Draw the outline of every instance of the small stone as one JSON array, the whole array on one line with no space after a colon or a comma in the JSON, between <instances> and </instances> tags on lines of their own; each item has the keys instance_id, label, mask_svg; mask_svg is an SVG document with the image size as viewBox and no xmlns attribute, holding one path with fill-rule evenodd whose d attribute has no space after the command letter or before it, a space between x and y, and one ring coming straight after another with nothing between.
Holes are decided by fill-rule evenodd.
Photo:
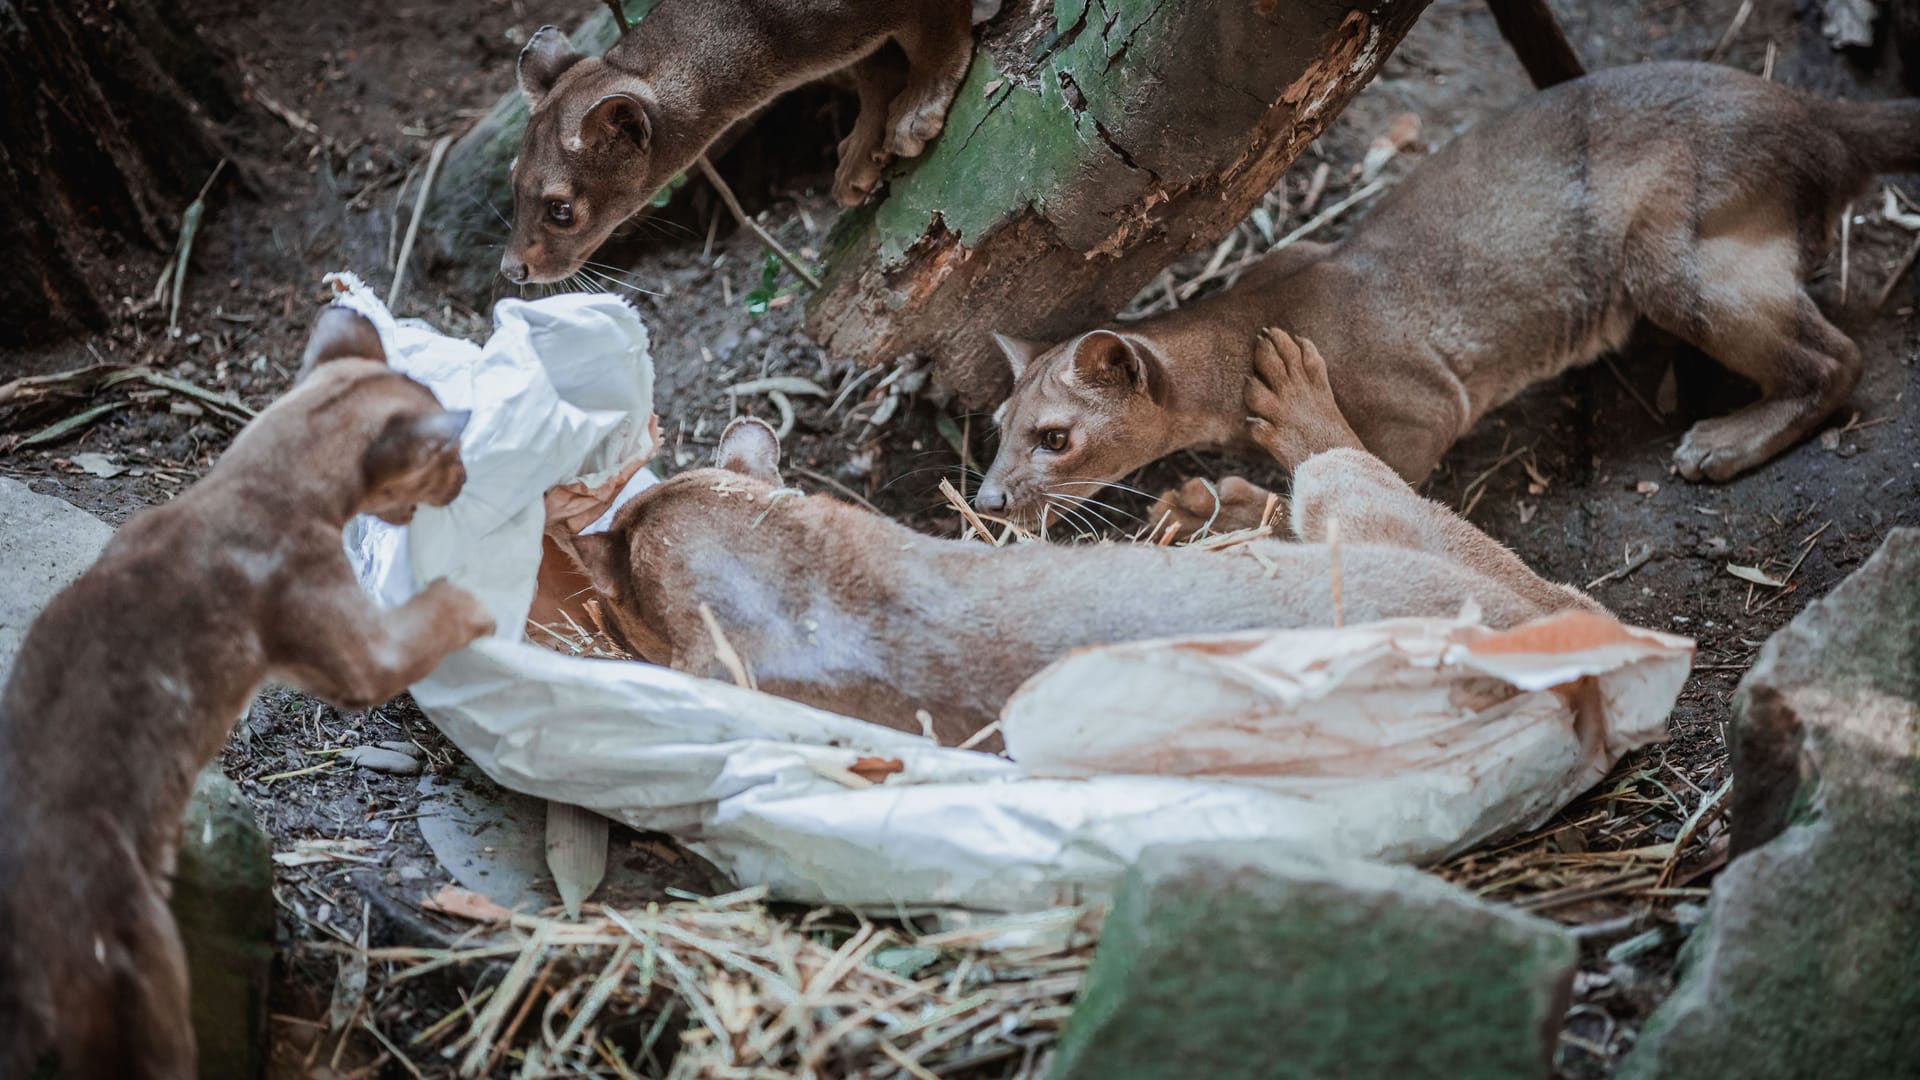
<instances>
[{"instance_id":1,"label":"small stone","mask_svg":"<svg viewBox=\"0 0 1920 1080\"><path fill-rule=\"evenodd\" d=\"M375 771L396 775L412 775L420 772L421 764L418 758L377 745L364 745L351 748L340 755L342 759L352 764Z\"/></svg>"},{"instance_id":2,"label":"small stone","mask_svg":"<svg viewBox=\"0 0 1920 1080\"><path fill-rule=\"evenodd\" d=\"M1672 996L1654 1013L1620 1075L1624 1078L1888 1077L1913 1075L1920 1056L1920 935L1913 899L1920 894L1920 529L1894 529L1872 559L1768 641L1734 697L1731 861L1714 884L1704 920L1682 951L1682 977Z\"/></svg>"},{"instance_id":3,"label":"small stone","mask_svg":"<svg viewBox=\"0 0 1920 1080\"><path fill-rule=\"evenodd\" d=\"M399 868L398 876L401 881L412 882L423 881L426 877L426 872L419 867L409 864Z\"/></svg>"},{"instance_id":4,"label":"small stone","mask_svg":"<svg viewBox=\"0 0 1920 1080\"><path fill-rule=\"evenodd\" d=\"M1078 1004L1062 1036L1053 1080L1193 1076L1212 1080L1406 1076L1543 1077L1548 1075L1578 951L1570 936L1548 922L1496 906L1413 869L1322 858L1273 846L1221 843L1147 848L1121 886Z\"/></svg>"}]
</instances>

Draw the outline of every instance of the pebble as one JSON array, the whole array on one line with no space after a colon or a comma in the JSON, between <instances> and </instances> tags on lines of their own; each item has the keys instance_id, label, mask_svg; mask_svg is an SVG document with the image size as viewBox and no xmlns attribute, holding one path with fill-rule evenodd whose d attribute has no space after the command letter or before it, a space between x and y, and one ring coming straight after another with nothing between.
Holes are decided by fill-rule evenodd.
<instances>
[{"instance_id":1,"label":"pebble","mask_svg":"<svg viewBox=\"0 0 1920 1080\"><path fill-rule=\"evenodd\" d=\"M421 762L413 756L379 746L359 746L346 751L340 756L345 760L358 766L380 772L398 775L412 775L420 772Z\"/></svg>"}]
</instances>

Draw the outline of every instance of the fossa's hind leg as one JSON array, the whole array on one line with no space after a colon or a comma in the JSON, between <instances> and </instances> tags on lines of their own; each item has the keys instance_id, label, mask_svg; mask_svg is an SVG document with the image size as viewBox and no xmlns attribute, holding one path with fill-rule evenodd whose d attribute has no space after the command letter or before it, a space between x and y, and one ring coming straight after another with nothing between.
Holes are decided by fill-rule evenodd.
<instances>
[{"instance_id":1,"label":"fossa's hind leg","mask_svg":"<svg viewBox=\"0 0 1920 1080\"><path fill-rule=\"evenodd\" d=\"M1296 343L1279 331L1268 330L1256 355L1256 374L1249 384L1248 405L1255 415L1254 436L1292 470L1293 484L1289 514L1293 533L1300 541L1325 543L1337 529L1340 541L1395 546L1437 555L1502 584L1543 614L1568 608L1601 609L1578 591L1543 580L1506 548L1445 507L1419 495L1390 466L1361 447L1336 406L1319 354L1306 342Z\"/></svg>"},{"instance_id":2,"label":"fossa's hind leg","mask_svg":"<svg viewBox=\"0 0 1920 1080\"><path fill-rule=\"evenodd\" d=\"M889 135L890 107L907 82L907 65L898 48L889 42L853 66L852 74L858 96L858 112L853 129L840 143L838 164L833 185L833 193L840 206L858 206L878 185L881 173L891 156L886 148Z\"/></svg>"},{"instance_id":3,"label":"fossa's hind leg","mask_svg":"<svg viewBox=\"0 0 1920 1080\"><path fill-rule=\"evenodd\" d=\"M1700 240L1672 272L1658 276L1648 287L1634 290L1634 300L1649 320L1684 339L1761 387L1762 399L1727 416L1700 421L1687 434L1673 457L1681 475L1690 480L1724 481L1765 462L1810 433L1846 400L1860 377L1861 361L1856 345L1823 315L1800 280L1801 246L1788 229L1757 237L1747 230Z\"/></svg>"},{"instance_id":4,"label":"fossa's hind leg","mask_svg":"<svg viewBox=\"0 0 1920 1080\"><path fill-rule=\"evenodd\" d=\"M912 19L893 35L908 59L909 71L905 87L893 100L889 120L888 152L903 157L918 157L926 143L938 135L972 57L971 7L963 3L920 3Z\"/></svg>"}]
</instances>

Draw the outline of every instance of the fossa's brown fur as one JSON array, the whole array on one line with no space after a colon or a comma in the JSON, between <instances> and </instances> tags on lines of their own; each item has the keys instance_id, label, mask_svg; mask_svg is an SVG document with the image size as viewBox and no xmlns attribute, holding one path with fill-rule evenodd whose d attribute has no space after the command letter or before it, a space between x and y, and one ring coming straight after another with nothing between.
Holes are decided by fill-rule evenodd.
<instances>
[{"instance_id":1,"label":"fossa's brown fur","mask_svg":"<svg viewBox=\"0 0 1920 1080\"><path fill-rule=\"evenodd\" d=\"M725 129L786 90L850 67L861 105L852 132L842 141L834 194L843 205L856 205L875 187L885 164L894 156L913 157L938 133L972 56L971 22L998 9L998 3L969 0L663 0L601 58L584 58L552 27L542 28L528 43L519 60L519 82L532 110L514 170L514 223L501 272L513 281L555 282L574 274L617 225L639 212L672 177L688 168Z\"/></svg>"},{"instance_id":2,"label":"fossa's brown fur","mask_svg":"<svg viewBox=\"0 0 1920 1080\"><path fill-rule=\"evenodd\" d=\"M1413 172L1337 245L1298 244L1269 256L1231 290L1158 319L1097 329L1048 349L1002 340L1015 369L1015 389L1000 414L1000 448L975 505L1032 521L1050 496L1083 495L1157 458L1190 446L1260 450L1244 419L1248 350L1262 326L1279 325L1316 343L1328 358L1335 396L1362 443L1409 481L1419 481L1480 417L1535 382L1592 360L1619 345L1642 316L1697 346L1761 387L1762 399L1744 410L1695 424L1674 455L1687 479L1722 481L1764 462L1812 430L1852 392L1861 367L1856 347L1816 308L1803 283L1821 263L1838 215L1876 173L1920 168L1920 99L1866 105L1829 102L1727 68L1675 62L1613 69L1561 84L1457 139Z\"/></svg>"},{"instance_id":3,"label":"fossa's brown fur","mask_svg":"<svg viewBox=\"0 0 1920 1080\"><path fill-rule=\"evenodd\" d=\"M212 759L263 680L290 682L347 709L363 709L387 700L493 626L474 597L440 580L392 612L379 610L362 593L342 551L341 527L358 512L405 523L418 503L445 505L465 483L457 446L465 415L443 411L427 388L389 369L371 325L343 309L331 309L317 325L298 386L248 425L205 478L170 503L135 514L116 534L93 567L52 601L31 626L0 701L0 990L0 1076L19 1077L41 1052L55 1052L69 1080L195 1077L196 1065L183 952L166 899L181 821L196 773Z\"/></svg>"},{"instance_id":4,"label":"fossa's brown fur","mask_svg":"<svg viewBox=\"0 0 1920 1080\"><path fill-rule=\"evenodd\" d=\"M1076 647L1170 635L1334 624L1328 523L1338 519L1343 617L1354 622L1393 616L1453 616L1470 600L1498 627L1568 608L1600 609L1580 592L1543 581L1501 546L1449 511L1417 495L1385 465L1359 448L1340 420L1318 355L1276 331L1265 339L1265 360L1275 389L1267 421L1299 434L1278 446L1296 469L1289 523L1299 542L1260 540L1222 553L1117 543L1075 548L1036 543L996 549L979 542L932 539L854 505L782 487L777 444L767 425L743 418L728 426L714 468L687 472L643 493L620 511L609 533L574 540L618 635L635 655L696 674L725 678L726 669L700 608L705 605L762 690L874 722L918 732L917 711L929 713L940 741L952 745L994 720L1011 692L1043 666Z\"/></svg>"}]
</instances>

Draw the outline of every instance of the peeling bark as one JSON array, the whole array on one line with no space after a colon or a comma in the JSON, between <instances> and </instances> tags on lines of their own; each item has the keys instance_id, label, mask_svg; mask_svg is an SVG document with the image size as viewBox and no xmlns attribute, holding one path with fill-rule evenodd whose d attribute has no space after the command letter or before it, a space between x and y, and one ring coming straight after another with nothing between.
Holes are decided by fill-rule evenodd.
<instances>
[{"instance_id":1,"label":"peeling bark","mask_svg":"<svg viewBox=\"0 0 1920 1080\"><path fill-rule=\"evenodd\" d=\"M1055 27L1051 36L997 26L987 40L1040 41L1039 56L979 51L940 137L921 159L897 167L884 199L843 217L828 242L826 286L809 302L808 327L832 354L876 364L910 352L934 356L936 381L973 409L1002 398L1009 380L989 333L1053 340L1106 318L1179 254L1218 242L1278 181L1286 168L1375 72L1424 8L1427 0L1379 0L1363 5L1328 0L1099 0L1045 5L1029 0Z\"/></svg>"}]
</instances>

